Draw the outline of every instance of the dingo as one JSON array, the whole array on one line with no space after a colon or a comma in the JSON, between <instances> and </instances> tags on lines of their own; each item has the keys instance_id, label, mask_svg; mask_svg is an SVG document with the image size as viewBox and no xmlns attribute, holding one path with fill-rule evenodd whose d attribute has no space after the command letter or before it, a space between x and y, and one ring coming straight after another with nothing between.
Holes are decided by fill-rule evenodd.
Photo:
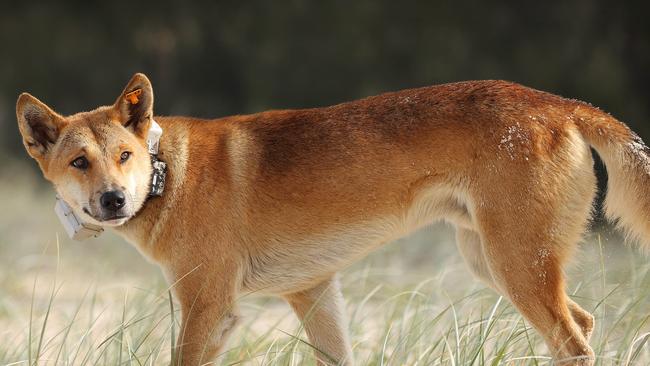
<instances>
[{"instance_id":1,"label":"dingo","mask_svg":"<svg viewBox=\"0 0 650 366\"><path fill-rule=\"evenodd\" d=\"M75 214L94 225L113 228L163 268L182 307L183 328L175 355L176 362L191 366L213 359L238 320L235 298L253 291L283 296L302 320L321 364L353 364L353 360L337 273L379 246L440 219L455 224L459 249L472 271L495 290L507 297L541 334L558 363L593 365L594 354L588 343L595 319L566 295L562 270L589 222L596 185L590 146L596 148L610 171L606 213L638 240L650 240L650 151L628 127L595 107L504 81L472 81L394 92L324 108L274 111L209 120L181 117L154 117L163 130L158 157L167 164L166 188L162 196L148 199L153 165L144 140L153 118L154 95L147 76L136 74L113 105L63 117L29 94L21 94L17 102L17 119L26 149Z\"/></svg>"}]
</instances>

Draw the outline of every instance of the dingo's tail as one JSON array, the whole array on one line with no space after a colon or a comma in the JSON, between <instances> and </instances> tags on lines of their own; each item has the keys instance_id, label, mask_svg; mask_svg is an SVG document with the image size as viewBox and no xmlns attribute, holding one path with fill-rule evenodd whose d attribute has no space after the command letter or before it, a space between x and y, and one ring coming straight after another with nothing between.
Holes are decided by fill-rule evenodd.
<instances>
[{"instance_id":1,"label":"dingo's tail","mask_svg":"<svg viewBox=\"0 0 650 366\"><path fill-rule=\"evenodd\" d=\"M606 217L614 222L626 232L628 236L650 249L650 150L639 137L624 124L606 113L595 108L581 105L574 110L574 120L584 138L598 153L605 164L608 172L608 189L605 204L605 211Z\"/></svg>"}]
</instances>

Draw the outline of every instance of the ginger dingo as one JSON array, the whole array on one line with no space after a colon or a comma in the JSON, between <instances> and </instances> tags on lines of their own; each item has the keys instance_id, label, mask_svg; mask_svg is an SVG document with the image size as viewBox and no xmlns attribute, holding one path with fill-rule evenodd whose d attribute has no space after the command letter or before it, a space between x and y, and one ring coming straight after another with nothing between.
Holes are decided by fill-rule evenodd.
<instances>
[{"instance_id":1,"label":"ginger dingo","mask_svg":"<svg viewBox=\"0 0 650 366\"><path fill-rule=\"evenodd\" d=\"M284 297L300 317L321 364L353 364L353 360L337 273L383 244L438 220L447 220L456 226L458 246L469 267L479 278L510 301L542 335L557 363L572 365L593 365L594 354L588 343L595 319L566 295L562 268L576 247L589 221L597 185L590 147L597 149L609 171L609 190L606 202L606 214L641 242L650 238L650 151L628 127L595 107L504 81L470 81L390 93L324 108L274 111L209 120L181 117L154 117L163 130L158 158L167 164L166 188L162 196L148 198L153 164L144 139L153 118L154 94L148 78L136 73L114 104L65 117L27 93L21 94L17 102L17 119L26 149L77 216L96 225L113 228L160 266L172 284L182 310L182 330L174 362L191 365L212 361L239 319L235 298L254 291Z\"/></svg>"}]
</instances>

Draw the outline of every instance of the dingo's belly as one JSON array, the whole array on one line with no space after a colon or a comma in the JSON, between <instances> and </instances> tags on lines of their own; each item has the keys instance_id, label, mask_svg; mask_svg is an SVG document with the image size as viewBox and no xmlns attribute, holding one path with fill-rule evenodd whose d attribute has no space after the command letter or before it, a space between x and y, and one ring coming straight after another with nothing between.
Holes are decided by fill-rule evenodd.
<instances>
[{"instance_id":1,"label":"dingo's belly","mask_svg":"<svg viewBox=\"0 0 650 366\"><path fill-rule=\"evenodd\" d=\"M243 289L247 292L257 292L278 294L295 292L309 287L357 261L381 245L404 236L437 220L445 219L463 227L472 227L472 219L464 198L450 190L437 187L422 191L407 209L392 215L351 224L334 226L326 232L315 233L308 237L295 240L289 235L285 236L279 235L270 238L250 252L243 279Z\"/></svg>"}]
</instances>

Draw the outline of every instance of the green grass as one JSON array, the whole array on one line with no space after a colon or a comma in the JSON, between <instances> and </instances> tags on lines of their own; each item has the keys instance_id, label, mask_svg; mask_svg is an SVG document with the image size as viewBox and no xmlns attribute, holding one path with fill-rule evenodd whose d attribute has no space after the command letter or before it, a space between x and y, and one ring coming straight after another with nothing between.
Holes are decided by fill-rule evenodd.
<instances>
[{"instance_id":1,"label":"green grass","mask_svg":"<svg viewBox=\"0 0 650 366\"><path fill-rule=\"evenodd\" d=\"M168 363L179 326L178 306L170 299L168 288L156 267L147 263L133 248L111 234L83 243L73 242L64 237L51 208L54 202L52 193L27 183L37 178L0 178L0 194L7 207L0 218L0 365L159 365ZM548 365L551 361L540 337L509 303L471 278L454 246L451 230L443 226L434 226L382 249L343 273L342 278L356 362L360 365ZM568 273L570 296L595 315L597 324L591 343L597 355L597 365L650 365L649 322L650 266L644 256L620 243L619 238L606 236L601 242L595 233L587 238ZM287 305L276 298L246 296L239 301L243 319L215 364L234 365L314 365L311 349L299 324Z\"/></svg>"}]
</instances>

